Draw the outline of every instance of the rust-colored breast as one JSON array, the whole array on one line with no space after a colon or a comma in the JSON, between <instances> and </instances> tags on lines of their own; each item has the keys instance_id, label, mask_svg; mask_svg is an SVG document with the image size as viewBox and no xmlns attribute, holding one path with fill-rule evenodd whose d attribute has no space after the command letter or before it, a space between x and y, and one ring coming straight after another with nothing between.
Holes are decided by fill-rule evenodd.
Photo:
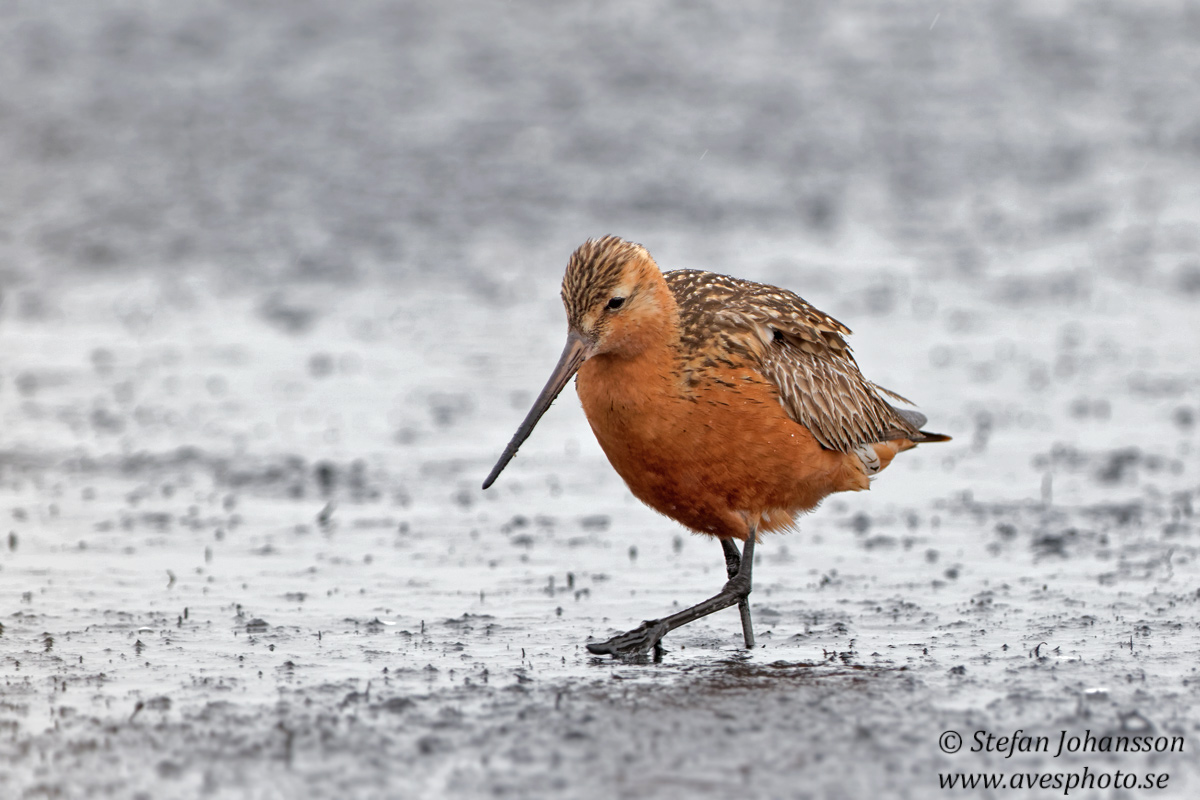
<instances>
[{"instance_id":1,"label":"rust-colored breast","mask_svg":"<svg viewBox=\"0 0 1200 800\"><path fill-rule=\"evenodd\" d=\"M746 538L750 522L757 522L761 531L790 527L797 513L813 508L832 491L865 488L865 477L846 462L846 455L822 447L809 431L786 414L774 387L739 350L717 347L708 351L665 349L658 358L625 359L601 356L588 360L579 371L577 388L591 427L613 466L642 502L698 532L724 537Z\"/></svg>"}]
</instances>

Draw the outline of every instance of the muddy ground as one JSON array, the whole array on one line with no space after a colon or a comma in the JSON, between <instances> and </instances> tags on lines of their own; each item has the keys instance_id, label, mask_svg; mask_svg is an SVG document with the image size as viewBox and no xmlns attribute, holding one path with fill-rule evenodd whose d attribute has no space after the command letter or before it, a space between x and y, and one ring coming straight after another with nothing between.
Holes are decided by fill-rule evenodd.
<instances>
[{"instance_id":1,"label":"muddy ground","mask_svg":"<svg viewBox=\"0 0 1200 800\"><path fill-rule=\"evenodd\" d=\"M1200 468L1200 232L1199 17L1188 4L1132 2L747 4L722 8L637 2L590 10L553 4L95 3L6 4L0 17L0 797L932 797L952 773L1050 774L1051 785L1016 796L1062 796L1067 775L1133 773L1156 788L1072 790L1070 796L1193 797L1200 788ZM794 533L763 540L752 598L761 647L746 653L732 609L670 634L662 663L626 664L589 656L582 645L712 594L724 578L719 547L640 507L608 466L568 392L491 491L478 486L555 362L565 328L556 285L568 254L584 237L611 232L644 242L665 268L708 268L788 286L849 325L863 372L913 399L954 442L905 453L866 493L833 497ZM1182 752L1055 752L1062 733L1182 742ZM1050 752L971 752L978 730L1005 737L1018 730L1050 742ZM947 730L963 736L962 752L942 750Z\"/></svg>"}]
</instances>

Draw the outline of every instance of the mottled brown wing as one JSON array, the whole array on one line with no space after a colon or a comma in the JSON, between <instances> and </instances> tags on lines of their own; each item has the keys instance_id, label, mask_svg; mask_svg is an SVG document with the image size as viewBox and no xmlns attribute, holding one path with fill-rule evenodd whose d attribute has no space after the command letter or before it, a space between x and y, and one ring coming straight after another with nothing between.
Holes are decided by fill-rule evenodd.
<instances>
[{"instance_id":1,"label":"mottled brown wing","mask_svg":"<svg viewBox=\"0 0 1200 800\"><path fill-rule=\"evenodd\" d=\"M791 418L808 428L824 447L848 453L863 444L900 438L922 439L919 427L925 421L921 414L896 410L879 395L881 391L900 400L904 399L863 378L843 336L851 333L847 327L807 303L796 294L775 287L701 271L682 270L666 273L667 282L680 305L682 335L692 351L724 352L736 358L752 360L763 376L777 388L781 404Z\"/></svg>"}]
</instances>

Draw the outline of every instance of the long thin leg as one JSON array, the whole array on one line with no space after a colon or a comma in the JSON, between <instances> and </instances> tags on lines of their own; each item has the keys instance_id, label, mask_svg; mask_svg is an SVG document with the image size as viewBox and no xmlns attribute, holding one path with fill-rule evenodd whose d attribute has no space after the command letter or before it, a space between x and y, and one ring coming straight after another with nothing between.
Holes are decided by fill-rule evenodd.
<instances>
[{"instance_id":1,"label":"long thin leg","mask_svg":"<svg viewBox=\"0 0 1200 800\"><path fill-rule=\"evenodd\" d=\"M738 605L746 649L754 649L755 641L748 597L739 599ZM727 569L727 577L731 579L739 572L741 558L737 548L733 541L728 539L720 539L724 551Z\"/></svg>"},{"instance_id":2,"label":"long thin leg","mask_svg":"<svg viewBox=\"0 0 1200 800\"><path fill-rule=\"evenodd\" d=\"M604 642L589 643L585 646L593 654L609 654L619 657L639 656L647 653L670 631L708 615L736 604L748 597L752 589L752 569L756 530L752 526L736 574L728 580L720 592L710 598L684 610L658 620L648 620L636 629L620 634Z\"/></svg>"}]
</instances>

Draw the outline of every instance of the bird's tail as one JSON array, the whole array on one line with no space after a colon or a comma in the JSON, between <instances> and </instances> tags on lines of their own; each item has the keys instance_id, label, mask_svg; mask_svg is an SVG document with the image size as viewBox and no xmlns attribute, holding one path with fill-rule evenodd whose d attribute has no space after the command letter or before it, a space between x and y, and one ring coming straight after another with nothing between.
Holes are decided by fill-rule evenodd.
<instances>
[{"instance_id":1,"label":"bird's tail","mask_svg":"<svg viewBox=\"0 0 1200 800\"><path fill-rule=\"evenodd\" d=\"M898 408L889 405L893 411L919 432L920 437L909 437L910 441L915 444L951 441L951 437L947 435L920 430L927 421L927 416L915 410Z\"/></svg>"}]
</instances>

